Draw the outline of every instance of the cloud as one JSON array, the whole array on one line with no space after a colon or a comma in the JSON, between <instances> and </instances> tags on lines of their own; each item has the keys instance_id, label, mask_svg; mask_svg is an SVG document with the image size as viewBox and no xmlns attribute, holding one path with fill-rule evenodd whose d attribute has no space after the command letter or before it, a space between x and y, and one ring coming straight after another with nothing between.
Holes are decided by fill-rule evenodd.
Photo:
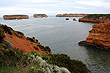
<instances>
[{"instance_id":1,"label":"cloud","mask_svg":"<svg viewBox=\"0 0 110 73\"><path fill-rule=\"evenodd\" d=\"M78 4L88 5L93 6L100 6L101 7L110 8L110 3L103 3L102 1L96 0L98 1L77 1Z\"/></svg>"}]
</instances>

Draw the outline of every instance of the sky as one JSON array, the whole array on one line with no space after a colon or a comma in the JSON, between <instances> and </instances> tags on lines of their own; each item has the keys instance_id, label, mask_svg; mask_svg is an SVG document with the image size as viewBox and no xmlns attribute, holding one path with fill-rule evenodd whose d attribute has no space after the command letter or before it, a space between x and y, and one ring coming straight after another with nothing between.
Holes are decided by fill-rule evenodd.
<instances>
[{"instance_id":1,"label":"sky","mask_svg":"<svg viewBox=\"0 0 110 73\"><path fill-rule=\"evenodd\" d=\"M82 13L87 14L85 13L96 14L110 14L110 0L0 0L0 16L6 15L17 14L25 14L29 15L38 14L56 15L57 14L74 13L72 14L77 13Z\"/></svg>"}]
</instances>

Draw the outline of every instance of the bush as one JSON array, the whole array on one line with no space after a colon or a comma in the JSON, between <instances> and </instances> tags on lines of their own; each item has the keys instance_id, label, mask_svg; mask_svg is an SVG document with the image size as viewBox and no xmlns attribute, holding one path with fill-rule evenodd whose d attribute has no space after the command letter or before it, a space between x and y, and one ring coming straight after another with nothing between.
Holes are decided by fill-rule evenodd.
<instances>
[{"instance_id":1,"label":"bush","mask_svg":"<svg viewBox=\"0 0 110 73\"><path fill-rule=\"evenodd\" d=\"M38 46L33 45L35 46L33 47L37 50L39 50Z\"/></svg>"},{"instance_id":2,"label":"bush","mask_svg":"<svg viewBox=\"0 0 110 73\"><path fill-rule=\"evenodd\" d=\"M4 40L4 42L7 46L8 48L12 48L12 44L7 40Z\"/></svg>"},{"instance_id":3,"label":"bush","mask_svg":"<svg viewBox=\"0 0 110 73\"><path fill-rule=\"evenodd\" d=\"M11 30L14 30L12 28L7 26L8 25L2 25L0 26L4 29L5 33L9 33L11 36L12 34Z\"/></svg>"},{"instance_id":4,"label":"bush","mask_svg":"<svg viewBox=\"0 0 110 73\"><path fill-rule=\"evenodd\" d=\"M1 27L0 30L0 40L1 40L5 37L4 32L4 31Z\"/></svg>"},{"instance_id":5,"label":"bush","mask_svg":"<svg viewBox=\"0 0 110 73\"><path fill-rule=\"evenodd\" d=\"M23 33L19 31L15 31L15 35L19 37L19 38L23 38L21 37L25 35Z\"/></svg>"},{"instance_id":6,"label":"bush","mask_svg":"<svg viewBox=\"0 0 110 73\"><path fill-rule=\"evenodd\" d=\"M35 42L35 39L28 37L27 36L27 40L30 40L31 42Z\"/></svg>"},{"instance_id":7,"label":"bush","mask_svg":"<svg viewBox=\"0 0 110 73\"><path fill-rule=\"evenodd\" d=\"M7 45L6 45L2 43L0 43L0 48L4 48L7 49Z\"/></svg>"},{"instance_id":8,"label":"bush","mask_svg":"<svg viewBox=\"0 0 110 73\"><path fill-rule=\"evenodd\" d=\"M45 46L46 49L50 52L51 52L51 50L49 46Z\"/></svg>"}]
</instances>

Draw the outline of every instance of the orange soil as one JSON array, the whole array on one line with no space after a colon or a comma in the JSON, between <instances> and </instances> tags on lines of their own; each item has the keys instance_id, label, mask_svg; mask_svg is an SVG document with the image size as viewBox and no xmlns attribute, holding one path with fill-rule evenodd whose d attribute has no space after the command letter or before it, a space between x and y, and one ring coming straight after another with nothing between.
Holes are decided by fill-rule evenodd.
<instances>
[{"instance_id":1,"label":"orange soil","mask_svg":"<svg viewBox=\"0 0 110 73\"><path fill-rule=\"evenodd\" d=\"M24 51L26 53L30 52L31 51L35 51L41 53L39 54L45 53L45 51L41 51L41 50L38 46L39 50L37 50L34 48L34 44L35 46L40 43L32 43L31 41L27 40L25 36L24 36L21 38L17 37L12 30L12 38L11 35L5 33L5 38L3 38L11 42L13 48L14 48Z\"/></svg>"}]
</instances>

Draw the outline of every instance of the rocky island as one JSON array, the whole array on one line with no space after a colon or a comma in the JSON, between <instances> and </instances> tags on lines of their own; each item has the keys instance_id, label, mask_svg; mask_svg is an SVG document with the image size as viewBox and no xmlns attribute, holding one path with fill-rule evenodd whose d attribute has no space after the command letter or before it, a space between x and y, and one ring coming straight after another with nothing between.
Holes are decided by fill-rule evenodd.
<instances>
[{"instance_id":1,"label":"rocky island","mask_svg":"<svg viewBox=\"0 0 110 73\"><path fill-rule=\"evenodd\" d=\"M29 19L29 16L27 15L5 15L2 17L6 20L19 19Z\"/></svg>"},{"instance_id":2,"label":"rocky island","mask_svg":"<svg viewBox=\"0 0 110 73\"><path fill-rule=\"evenodd\" d=\"M94 47L100 49L106 50L110 50L110 19L104 19L104 22L101 22L94 25L92 25L92 30L89 31L89 34L85 41L82 41L78 43L79 45L88 46Z\"/></svg>"},{"instance_id":3,"label":"rocky island","mask_svg":"<svg viewBox=\"0 0 110 73\"><path fill-rule=\"evenodd\" d=\"M33 16L34 18L41 17L49 17L45 14L34 14Z\"/></svg>"},{"instance_id":4,"label":"rocky island","mask_svg":"<svg viewBox=\"0 0 110 73\"><path fill-rule=\"evenodd\" d=\"M57 14L56 17L83 17L89 15L87 14Z\"/></svg>"}]
</instances>

